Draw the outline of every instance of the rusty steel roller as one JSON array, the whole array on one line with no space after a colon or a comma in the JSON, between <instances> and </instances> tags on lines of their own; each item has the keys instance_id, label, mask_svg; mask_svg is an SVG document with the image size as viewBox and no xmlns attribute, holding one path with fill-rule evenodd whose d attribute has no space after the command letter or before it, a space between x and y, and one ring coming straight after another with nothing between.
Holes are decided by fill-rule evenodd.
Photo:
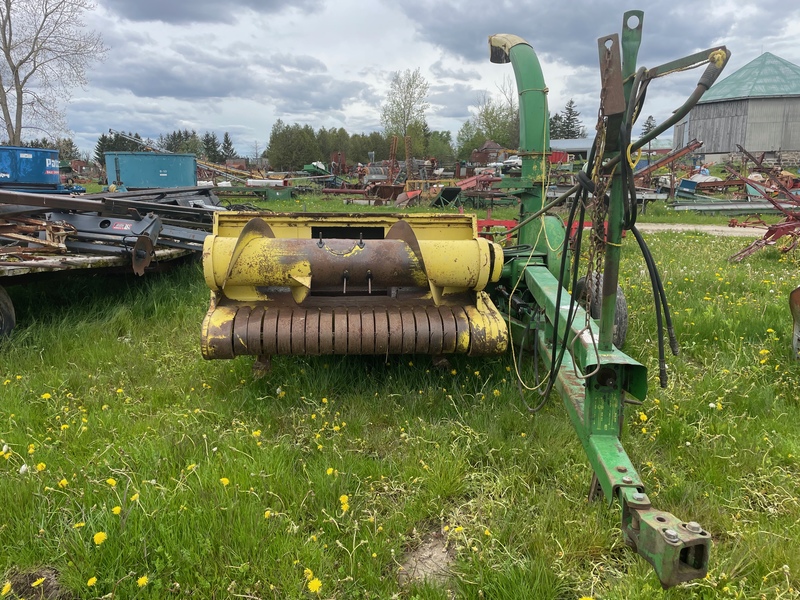
<instances>
[{"instance_id":1,"label":"rusty steel roller","mask_svg":"<svg viewBox=\"0 0 800 600\"><path fill-rule=\"evenodd\" d=\"M503 259L501 247L475 235L474 218L451 215L440 224L441 216L416 215L399 217L350 215L346 221L331 215L304 217L300 222L286 215L237 215L218 213L214 233L206 239L204 250L204 276L212 294L212 303L203 325L202 354L207 358L230 358L238 355L309 354L496 354L506 350L507 326L483 289L488 283L499 280Z\"/></svg>"}]
</instances>

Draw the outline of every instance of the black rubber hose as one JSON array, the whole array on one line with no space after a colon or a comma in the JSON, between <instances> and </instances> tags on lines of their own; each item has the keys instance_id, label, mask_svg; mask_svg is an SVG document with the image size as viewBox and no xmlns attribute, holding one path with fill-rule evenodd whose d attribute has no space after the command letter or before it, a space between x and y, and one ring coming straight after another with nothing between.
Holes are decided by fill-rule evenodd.
<instances>
[{"instance_id":1,"label":"black rubber hose","mask_svg":"<svg viewBox=\"0 0 800 600\"><path fill-rule=\"evenodd\" d=\"M656 266L643 238L637 228L633 227L631 230L641 250L647 266L652 287L656 319L659 362L659 377L661 388L667 388L667 376L664 343L664 336L661 306L661 295L659 291L657 281L658 275Z\"/></svg>"},{"instance_id":2,"label":"black rubber hose","mask_svg":"<svg viewBox=\"0 0 800 600\"><path fill-rule=\"evenodd\" d=\"M674 356L678 356L680 351L674 329L671 313L660 273L655 265L655 261L650 250L642 236L642 241L644 244L644 250L650 258L655 267L656 280L663 309L664 320L667 330L671 350Z\"/></svg>"}]
</instances>

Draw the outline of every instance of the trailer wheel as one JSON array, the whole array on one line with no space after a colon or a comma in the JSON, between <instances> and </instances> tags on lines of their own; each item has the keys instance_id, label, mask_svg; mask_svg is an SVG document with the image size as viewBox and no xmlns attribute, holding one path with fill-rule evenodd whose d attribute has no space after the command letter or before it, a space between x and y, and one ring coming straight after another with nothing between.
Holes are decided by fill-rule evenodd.
<instances>
[{"instance_id":1,"label":"trailer wheel","mask_svg":"<svg viewBox=\"0 0 800 600\"><path fill-rule=\"evenodd\" d=\"M627 303L622 289L617 285L615 321L612 342L618 349L622 348L626 339L628 324L628 314ZM595 273L591 276L593 282L591 307L588 311L591 317L596 320L601 318L603 275ZM581 307L587 310L586 306L588 291L585 277L581 277L576 283L572 294L577 300Z\"/></svg>"},{"instance_id":2,"label":"trailer wheel","mask_svg":"<svg viewBox=\"0 0 800 600\"><path fill-rule=\"evenodd\" d=\"M15 313L12 301L5 289L0 286L0 338L9 335L15 326Z\"/></svg>"}]
</instances>

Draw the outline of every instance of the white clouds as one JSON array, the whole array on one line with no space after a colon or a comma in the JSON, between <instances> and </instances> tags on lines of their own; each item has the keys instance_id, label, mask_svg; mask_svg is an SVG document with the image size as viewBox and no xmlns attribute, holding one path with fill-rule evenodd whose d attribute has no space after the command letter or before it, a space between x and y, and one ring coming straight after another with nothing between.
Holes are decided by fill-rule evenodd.
<instances>
[{"instance_id":1,"label":"white clouds","mask_svg":"<svg viewBox=\"0 0 800 600\"><path fill-rule=\"evenodd\" d=\"M99 7L86 18L88 26L101 31L110 50L107 60L89 73L90 86L75 92L66 112L78 147L92 151L98 135L111 127L147 136L182 128L231 133L242 152L259 140L262 148L276 119L321 127L342 126L352 133L379 130L379 109L393 71L420 67L431 85L429 124L432 129L458 130L482 91L494 92L512 69L488 63L487 36L500 32L515 33L527 39L539 53L548 86L550 111L558 111L573 97L589 129L593 128L599 93L596 38L620 30L622 13L616 0L575 1L571 3L498 1L487 5L481 0L408 0L404 2L341 0L296 0L291 4L269 0L242 0L235 4L206 0L99 0ZM764 0L756 4L742 0L722 0L709 6L678 0L646 8L640 62L650 67L724 41L734 56L726 74L766 51L800 64L800 52L792 35L800 28L800 8L788 8L778 0ZM645 110L661 123L693 88L699 73L653 83Z\"/></svg>"}]
</instances>

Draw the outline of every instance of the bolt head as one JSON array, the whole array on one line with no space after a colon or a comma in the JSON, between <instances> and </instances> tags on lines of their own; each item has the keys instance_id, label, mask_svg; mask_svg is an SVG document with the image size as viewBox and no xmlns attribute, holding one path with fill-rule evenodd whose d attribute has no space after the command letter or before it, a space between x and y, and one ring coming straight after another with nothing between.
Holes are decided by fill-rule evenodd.
<instances>
[{"instance_id":1,"label":"bolt head","mask_svg":"<svg viewBox=\"0 0 800 600\"><path fill-rule=\"evenodd\" d=\"M702 532L702 528L700 524L696 522L693 521L688 523L685 526L687 530L693 533L700 533Z\"/></svg>"},{"instance_id":2,"label":"bolt head","mask_svg":"<svg viewBox=\"0 0 800 600\"><path fill-rule=\"evenodd\" d=\"M675 530L671 529L667 529L663 532L665 539L669 542L676 542L680 539L678 534Z\"/></svg>"},{"instance_id":3,"label":"bolt head","mask_svg":"<svg viewBox=\"0 0 800 600\"><path fill-rule=\"evenodd\" d=\"M625 484L631 484L633 481L631 477L629 476L625 476L622 478L622 482Z\"/></svg>"},{"instance_id":4,"label":"bolt head","mask_svg":"<svg viewBox=\"0 0 800 600\"><path fill-rule=\"evenodd\" d=\"M627 472L627 468L625 466L619 465L621 466L617 466L616 469L618 472L623 473Z\"/></svg>"},{"instance_id":5,"label":"bolt head","mask_svg":"<svg viewBox=\"0 0 800 600\"><path fill-rule=\"evenodd\" d=\"M645 500L646 498L645 494L638 492L634 493L632 497L634 501L641 502Z\"/></svg>"}]
</instances>

